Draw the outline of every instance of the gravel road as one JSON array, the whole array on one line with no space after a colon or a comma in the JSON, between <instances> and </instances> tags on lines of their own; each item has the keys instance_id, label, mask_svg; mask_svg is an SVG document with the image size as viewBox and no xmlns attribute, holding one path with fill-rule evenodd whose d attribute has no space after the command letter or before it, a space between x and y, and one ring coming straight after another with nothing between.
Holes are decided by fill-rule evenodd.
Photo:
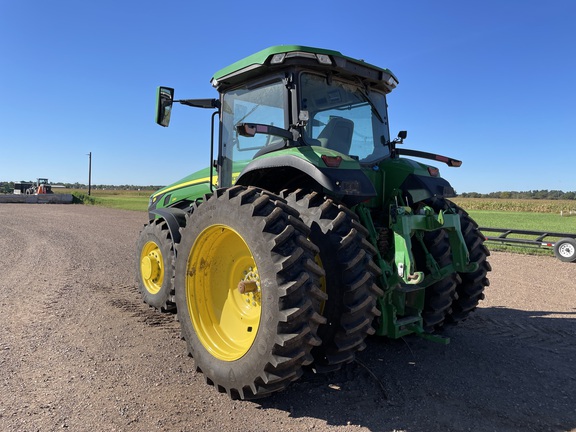
<instances>
[{"instance_id":1,"label":"gravel road","mask_svg":"<svg viewBox=\"0 0 576 432\"><path fill-rule=\"evenodd\" d=\"M471 318L446 332L452 342L445 346L413 337L392 341L371 337L367 349L358 355L358 360L336 374L305 376L286 391L257 402L233 401L205 383L202 375L196 373L193 359L187 357L174 316L159 314L142 303L135 284L135 243L146 218L144 213L77 205L0 204L0 264L3 272L0 278L0 431L10 431L398 431L568 431L576 429L576 265L545 257L493 253L490 260L493 269L485 302Z\"/></svg>"}]
</instances>

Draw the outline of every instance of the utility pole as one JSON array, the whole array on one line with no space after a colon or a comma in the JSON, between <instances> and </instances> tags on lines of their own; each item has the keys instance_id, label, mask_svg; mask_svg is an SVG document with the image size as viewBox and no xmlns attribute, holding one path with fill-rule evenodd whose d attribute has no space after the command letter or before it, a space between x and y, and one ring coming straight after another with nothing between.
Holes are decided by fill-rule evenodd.
<instances>
[{"instance_id":1,"label":"utility pole","mask_svg":"<svg viewBox=\"0 0 576 432\"><path fill-rule=\"evenodd\" d=\"M89 170L88 187L88 194L90 197L91 193L91 162L92 154L90 151L88 155L89 157Z\"/></svg>"}]
</instances>

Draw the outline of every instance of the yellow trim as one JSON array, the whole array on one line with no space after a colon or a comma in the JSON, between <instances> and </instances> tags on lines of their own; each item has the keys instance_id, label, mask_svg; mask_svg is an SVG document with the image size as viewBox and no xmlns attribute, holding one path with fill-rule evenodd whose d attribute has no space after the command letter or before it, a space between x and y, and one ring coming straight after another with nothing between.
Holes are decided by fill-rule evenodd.
<instances>
[{"instance_id":1,"label":"yellow trim","mask_svg":"<svg viewBox=\"0 0 576 432\"><path fill-rule=\"evenodd\" d=\"M199 179L191 180L184 183L180 183L166 189L161 189L163 190L157 192L152 195L152 199L154 199L158 196L174 190L181 189L181 188L195 185L205 183L209 183L211 177L205 177ZM236 183L235 182L239 176L240 172L232 173L232 183ZM213 179L216 188L218 180L218 176L214 174Z\"/></svg>"},{"instance_id":2,"label":"yellow trim","mask_svg":"<svg viewBox=\"0 0 576 432\"><path fill-rule=\"evenodd\" d=\"M151 196L153 197L151 198L155 198L159 195L164 194L171 191L185 187L203 183L209 183L210 179L210 177L204 177L206 178L202 178L193 180L175 185L167 189L163 189L161 192L157 192ZM213 180L217 182L218 180L218 176L213 176Z\"/></svg>"}]
</instances>

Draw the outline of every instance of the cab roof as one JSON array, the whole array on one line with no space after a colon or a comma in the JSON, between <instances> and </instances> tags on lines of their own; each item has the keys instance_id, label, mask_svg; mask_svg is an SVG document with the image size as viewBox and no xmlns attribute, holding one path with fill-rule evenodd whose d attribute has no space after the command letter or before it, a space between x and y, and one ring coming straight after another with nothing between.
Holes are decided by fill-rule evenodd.
<instances>
[{"instance_id":1,"label":"cab roof","mask_svg":"<svg viewBox=\"0 0 576 432\"><path fill-rule=\"evenodd\" d=\"M275 69L284 68L291 65L307 66L315 69L330 70L337 74L358 77L388 93L394 89L398 83L397 79L389 69L379 67L360 60L345 56L338 51L297 45L278 45L267 48L242 59L216 72L211 80L212 85L220 91L242 83L252 78L257 77Z\"/></svg>"}]
</instances>

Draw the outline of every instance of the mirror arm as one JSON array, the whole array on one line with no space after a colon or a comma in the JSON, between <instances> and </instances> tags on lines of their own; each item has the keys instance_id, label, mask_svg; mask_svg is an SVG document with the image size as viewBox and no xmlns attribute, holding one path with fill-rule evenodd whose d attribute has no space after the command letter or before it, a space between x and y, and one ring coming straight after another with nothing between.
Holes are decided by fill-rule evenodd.
<instances>
[{"instance_id":1,"label":"mirror arm","mask_svg":"<svg viewBox=\"0 0 576 432\"><path fill-rule=\"evenodd\" d=\"M281 128L269 125L264 124L250 123L240 123L236 125L236 129L239 135L246 137L253 137L257 134L266 134L280 137L289 140L297 140L297 137L295 137L295 132L297 135L297 131L286 130Z\"/></svg>"},{"instance_id":2,"label":"mirror arm","mask_svg":"<svg viewBox=\"0 0 576 432\"><path fill-rule=\"evenodd\" d=\"M175 100L172 102L177 102L181 104L193 107L204 108L220 108L220 101L217 99L186 99L182 100Z\"/></svg>"}]
</instances>

